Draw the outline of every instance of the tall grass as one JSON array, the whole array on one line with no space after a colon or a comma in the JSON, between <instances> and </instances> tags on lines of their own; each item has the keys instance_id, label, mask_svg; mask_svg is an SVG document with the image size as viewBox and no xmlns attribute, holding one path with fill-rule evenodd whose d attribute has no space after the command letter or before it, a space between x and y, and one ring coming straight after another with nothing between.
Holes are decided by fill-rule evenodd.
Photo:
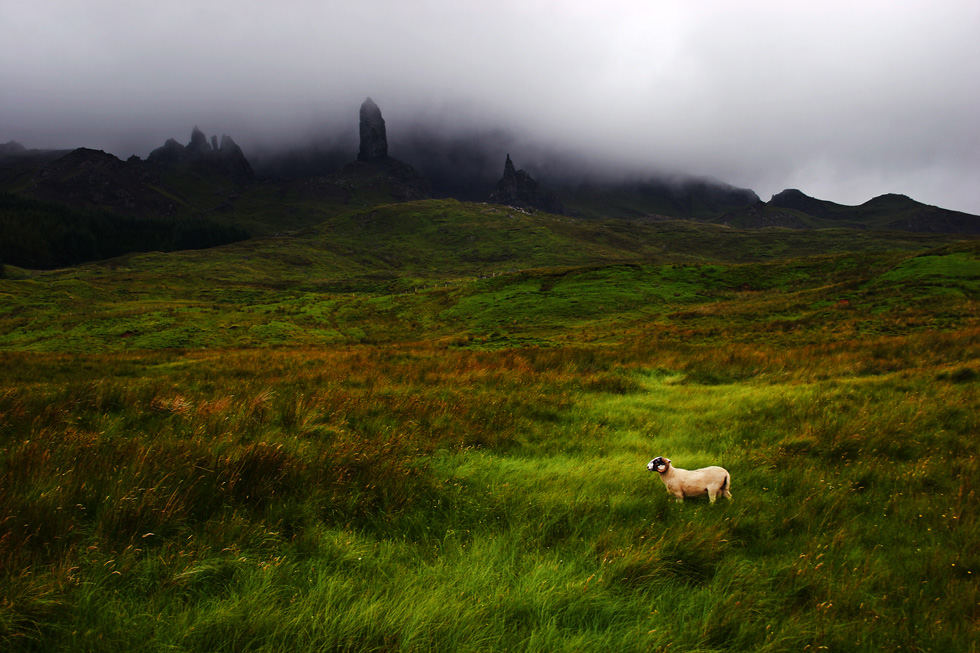
<instances>
[{"instance_id":1,"label":"tall grass","mask_svg":"<svg viewBox=\"0 0 980 653\"><path fill-rule=\"evenodd\" d=\"M977 475L976 333L970 330L796 348L649 345L479 351L426 346L173 353L121 357L6 354L0 400L3 599L0 620L5 647L24 650L168 647L184 650L290 649L779 650L828 647L832 650L968 650L976 635L978 502L970 480ZM732 471L734 502L712 506L700 500L675 505L643 465L652 455L669 455L682 467L721 462ZM890 363L874 372L859 367L877 356Z\"/></svg>"}]
</instances>

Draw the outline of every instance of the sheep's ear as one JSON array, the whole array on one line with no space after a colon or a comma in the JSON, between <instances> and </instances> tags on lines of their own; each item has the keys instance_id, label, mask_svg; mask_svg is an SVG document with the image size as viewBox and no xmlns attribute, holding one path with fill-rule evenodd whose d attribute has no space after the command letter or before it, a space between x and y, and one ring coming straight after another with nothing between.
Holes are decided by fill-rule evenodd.
<instances>
[{"instance_id":1,"label":"sheep's ear","mask_svg":"<svg viewBox=\"0 0 980 653\"><path fill-rule=\"evenodd\" d=\"M666 464L670 464L671 462L672 461L668 458L664 458L663 461Z\"/></svg>"}]
</instances>

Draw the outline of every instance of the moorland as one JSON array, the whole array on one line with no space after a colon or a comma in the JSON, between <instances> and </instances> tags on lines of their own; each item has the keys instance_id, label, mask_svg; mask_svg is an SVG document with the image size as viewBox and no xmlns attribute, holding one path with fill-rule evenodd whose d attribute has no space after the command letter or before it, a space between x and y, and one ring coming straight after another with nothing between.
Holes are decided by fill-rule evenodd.
<instances>
[{"instance_id":1,"label":"moorland","mask_svg":"<svg viewBox=\"0 0 980 653\"><path fill-rule=\"evenodd\" d=\"M0 283L0 645L5 650L269 650L968 651L980 636L978 458L980 423L980 242L970 235L830 226L750 228L689 219L575 216L444 198L395 202L368 194L329 205L303 192L306 219L276 208L287 227L255 229L266 208L299 189L249 191L254 211L240 222L251 234L188 250L138 252L48 269L6 263ZM720 463L731 472L733 501L672 500L645 464L661 454L685 469ZM7 205L50 214L53 205L7 197Z\"/></svg>"}]
</instances>

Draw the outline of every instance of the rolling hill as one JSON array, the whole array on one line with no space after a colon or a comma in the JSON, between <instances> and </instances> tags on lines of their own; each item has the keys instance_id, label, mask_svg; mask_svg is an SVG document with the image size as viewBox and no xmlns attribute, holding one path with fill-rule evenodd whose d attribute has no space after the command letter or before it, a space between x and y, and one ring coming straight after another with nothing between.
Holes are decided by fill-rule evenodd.
<instances>
[{"instance_id":1,"label":"rolling hill","mask_svg":"<svg viewBox=\"0 0 980 653\"><path fill-rule=\"evenodd\" d=\"M761 202L716 216L713 221L743 227L780 226L791 228L829 228L840 227L856 229L942 233L980 235L980 216L954 211L920 203L904 195L888 194L876 197L860 205L848 206L810 197L798 190L789 189L775 195L767 204Z\"/></svg>"}]
</instances>

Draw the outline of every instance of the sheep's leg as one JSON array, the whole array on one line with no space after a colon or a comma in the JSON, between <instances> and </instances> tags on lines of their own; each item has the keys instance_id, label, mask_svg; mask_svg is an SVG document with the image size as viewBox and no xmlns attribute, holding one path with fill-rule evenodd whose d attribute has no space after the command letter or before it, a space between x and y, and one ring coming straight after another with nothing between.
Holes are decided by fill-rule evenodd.
<instances>
[{"instance_id":1,"label":"sheep's leg","mask_svg":"<svg viewBox=\"0 0 980 653\"><path fill-rule=\"evenodd\" d=\"M730 480L730 476L726 476L726 477L721 490L722 495L726 497L729 501L733 498L730 491L731 484Z\"/></svg>"}]
</instances>

